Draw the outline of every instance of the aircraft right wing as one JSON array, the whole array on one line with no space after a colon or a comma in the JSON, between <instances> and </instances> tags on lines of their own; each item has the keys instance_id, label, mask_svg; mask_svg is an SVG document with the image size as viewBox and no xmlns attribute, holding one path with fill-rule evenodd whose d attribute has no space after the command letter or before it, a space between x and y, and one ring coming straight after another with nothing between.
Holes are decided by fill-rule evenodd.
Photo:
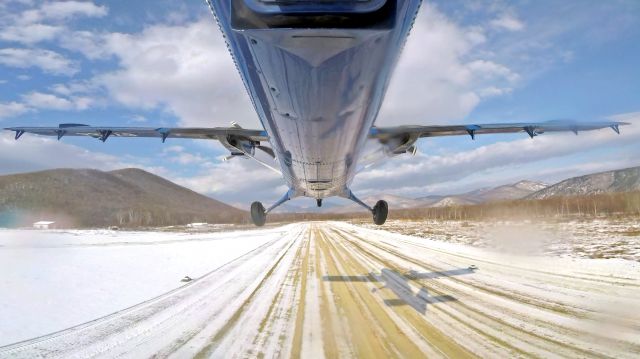
<instances>
[{"instance_id":1,"label":"aircraft right wing","mask_svg":"<svg viewBox=\"0 0 640 359\"><path fill-rule=\"evenodd\" d=\"M537 123L506 123L482 124L426 126L371 127L369 138L377 139L386 146L390 154L398 154L415 151L415 143L419 138L444 136L467 135L474 139L477 134L526 133L532 138L546 132L572 132L576 135L580 132L606 128L610 128L619 134L619 126L628 125L628 123L611 121L589 122L583 122L557 120Z\"/></svg>"}]
</instances>

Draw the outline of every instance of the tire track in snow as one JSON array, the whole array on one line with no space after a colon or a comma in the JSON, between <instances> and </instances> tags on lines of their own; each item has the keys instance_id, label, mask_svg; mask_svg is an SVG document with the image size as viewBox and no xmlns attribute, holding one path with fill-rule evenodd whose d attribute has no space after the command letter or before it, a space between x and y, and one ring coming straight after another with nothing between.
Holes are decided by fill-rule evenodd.
<instances>
[{"instance_id":1,"label":"tire track in snow","mask_svg":"<svg viewBox=\"0 0 640 359\"><path fill-rule=\"evenodd\" d=\"M494 322L499 319L476 310L463 310L451 308L461 303L455 303L445 307L430 307L431 315L426 315L427 321L432 321L434 326L445 328L449 334L455 333L454 328L460 329L465 328L472 331L467 332L465 336L455 335L462 346L466 346L470 344L485 345L484 341L494 344L494 348L484 348L485 350L498 349L494 354L528 356L526 349L533 352L537 347L531 347L529 342L512 335L506 340L500 336L508 335L504 327L496 327ZM411 279L409 275L404 276L399 274L407 271L364 249L351 241L347 241L351 243L344 249L358 253L363 262L369 262L371 272L380 269L393 270L396 274L394 279L387 273L385 280L398 283L409 282L409 287L412 292L396 293L403 296L418 292L423 287L418 281ZM459 293L450 288L443 287L430 283L424 287L429 287L429 292L441 296L451 296L455 298ZM402 298L406 303L419 302L426 307L435 303L427 298L410 298ZM476 334L476 341L470 339L474 338L468 334ZM446 314L447 321L438 317ZM469 348L478 353L478 349ZM411 285L411 283L418 283L418 285ZM450 322L456 323L452 327ZM464 308L469 309L464 304ZM435 316L432 314L441 314Z\"/></svg>"},{"instance_id":2,"label":"tire track in snow","mask_svg":"<svg viewBox=\"0 0 640 359\"><path fill-rule=\"evenodd\" d=\"M536 312L533 308L522 311L507 310L509 306L494 300L473 300L472 296L489 286L488 282L483 289L474 284L471 276L448 277L439 279L419 280L406 276L408 280L420 286L427 286L437 294L444 292L465 298L465 302L473 302L473 308L460 301L451 303L451 306L441 306L447 310L462 306L467 311L460 323L468 325L475 315L486 323L498 324L497 333L504 338L511 337L511 342L516 343L523 337L529 337L528 341L538 347L543 348L546 355L557 355L564 352L566 356L616 357L625 353L631 357L640 352L637 335L632 343L596 335L597 331L588 332L566 327L561 319L558 323L531 318L528 312ZM380 265L395 268L398 273L405 272L413 266L438 273L446 270L414 258L415 251L404 249L401 254L397 246L380 245L380 240L372 239L379 236L389 240L385 232L371 230L354 234L350 226L339 225L331 230L350 237L351 247L346 251L367 253L380 261ZM495 309L501 310L502 316L485 315L492 312L496 313ZM529 279L518 277L514 280L522 280L527 283ZM511 302L517 302L518 298L512 298ZM405 264L399 267L396 263ZM366 250L361 246L367 246ZM557 315L552 319L558 319ZM636 325L638 319L636 314Z\"/></svg>"},{"instance_id":3,"label":"tire track in snow","mask_svg":"<svg viewBox=\"0 0 640 359\"><path fill-rule=\"evenodd\" d=\"M606 318L588 300L620 296L631 305L638 303L639 280L629 273L614 277L586 269L553 272L543 268L500 262L485 251L457 253L455 247L378 230L369 230L342 223L314 223L283 226L280 236L190 283L166 294L94 321L43 337L1 348L0 357L16 358L49 357L218 357L233 358L256 357L337 357L341 358L364 357L635 357L640 356L640 318L635 312L618 319L627 327L616 340L609 327L583 328L584 323ZM482 263L478 271L458 270L471 263ZM570 260L558 259L558 263L572 265Z\"/></svg>"}]
</instances>

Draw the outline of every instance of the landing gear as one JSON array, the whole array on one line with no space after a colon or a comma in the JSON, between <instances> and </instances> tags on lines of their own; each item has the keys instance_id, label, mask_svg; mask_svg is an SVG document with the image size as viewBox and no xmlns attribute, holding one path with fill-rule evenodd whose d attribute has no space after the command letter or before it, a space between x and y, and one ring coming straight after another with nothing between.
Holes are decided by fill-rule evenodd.
<instances>
[{"instance_id":1,"label":"landing gear","mask_svg":"<svg viewBox=\"0 0 640 359\"><path fill-rule=\"evenodd\" d=\"M372 213L373 211L373 220L376 225L383 225L385 222L387 218L388 212L388 206L387 202L383 200L379 200L373 208Z\"/></svg>"},{"instance_id":2,"label":"landing gear","mask_svg":"<svg viewBox=\"0 0 640 359\"><path fill-rule=\"evenodd\" d=\"M322 199L320 198L318 199L316 199L317 205L317 207L321 207L322 205Z\"/></svg>"},{"instance_id":3,"label":"landing gear","mask_svg":"<svg viewBox=\"0 0 640 359\"><path fill-rule=\"evenodd\" d=\"M383 200L379 200L373 208L370 207L359 199L348 189L343 196L349 199L363 207L369 210L373 215L373 220L376 225L383 225L387 219L388 211L388 203Z\"/></svg>"},{"instance_id":4,"label":"landing gear","mask_svg":"<svg viewBox=\"0 0 640 359\"><path fill-rule=\"evenodd\" d=\"M251 208L251 217L254 224L255 225L259 227L264 225L266 221L266 212L264 207L261 202L256 201L252 203Z\"/></svg>"},{"instance_id":5,"label":"landing gear","mask_svg":"<svg viewBox=\"0 0 640 359\"><path fill-rule=\"evenodd\" d=\"M290 189L286 194L270 207L266 210L262 203L257 201L252 203L251 208L251 217L254 224L259 227L264 225L266 222L266 217L268 213L285 202L295 197L295 192Z\"/></svg>"}]
</instances>

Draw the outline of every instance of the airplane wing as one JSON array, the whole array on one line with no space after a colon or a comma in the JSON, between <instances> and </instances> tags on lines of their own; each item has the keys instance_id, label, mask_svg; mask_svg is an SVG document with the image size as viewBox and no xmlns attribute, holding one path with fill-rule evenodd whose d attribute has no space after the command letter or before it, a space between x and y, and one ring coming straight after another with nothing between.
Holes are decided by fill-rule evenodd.
<instances>
[{"instance_id":1,"label":"airplane wing","mask_svg":"<svg viewBox=\"0 0 640 359\"><path fill-rule=\"evenodd\" d=\"M17 127L5 128L5 130L14 131L16 140L26 133L48 136L55 136L59 140L66 136L84 136L96 138L104 142L111 137L127 137L160 138L163 143L169 138L204 139L220 141L233 155L243 155L252 156L256 147L261 149L273 157L273 152L270 148L260 145L260 141L268 141L269 138L266 131L245 129L235 124L230 127L198 128L181 128L163 127L159 128L145 127L124 127L92 126L80 124L61 124L57 127Z\"/></svg>"},{"instance_id":2,"label":"airplane wing","mask_svg":"<svg viewBox=\"0 0 640 359\"><path fill-rule=\"evenodd\" d=\"M507 123L483 124L427 126L371 127L369 138L377 139L387 147L391 154L398 154L415 151L414 143L420 138L444 136L467 135L474 139L477 134L521 133L526 133L532 138L546 132L572 132L576 135L580 132L606 128L610 128L619 134L619 126L628 125L628 123L611 121L591 122L559 121L549 121L537 123Z\"/></svg>"}]
</instances>

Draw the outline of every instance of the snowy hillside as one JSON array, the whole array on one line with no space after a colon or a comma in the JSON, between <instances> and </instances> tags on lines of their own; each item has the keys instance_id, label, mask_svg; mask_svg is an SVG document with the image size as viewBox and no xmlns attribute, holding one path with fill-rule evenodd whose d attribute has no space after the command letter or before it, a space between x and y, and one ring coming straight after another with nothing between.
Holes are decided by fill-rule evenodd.
<instances>
[{"instance_id":1,"label":"snowy hillside","mask_svg":"<svg viewBox=\"0 0 640 359\"><path fill-rule=\"evenodd\" d=\"M530 199L543 199L556 196L581 195L585 195L614 192L624 192L640 190L640 167L635 167L620 170L597 173L568 179L541 190L527 197Z\"/></svg>"}]
</instances>

